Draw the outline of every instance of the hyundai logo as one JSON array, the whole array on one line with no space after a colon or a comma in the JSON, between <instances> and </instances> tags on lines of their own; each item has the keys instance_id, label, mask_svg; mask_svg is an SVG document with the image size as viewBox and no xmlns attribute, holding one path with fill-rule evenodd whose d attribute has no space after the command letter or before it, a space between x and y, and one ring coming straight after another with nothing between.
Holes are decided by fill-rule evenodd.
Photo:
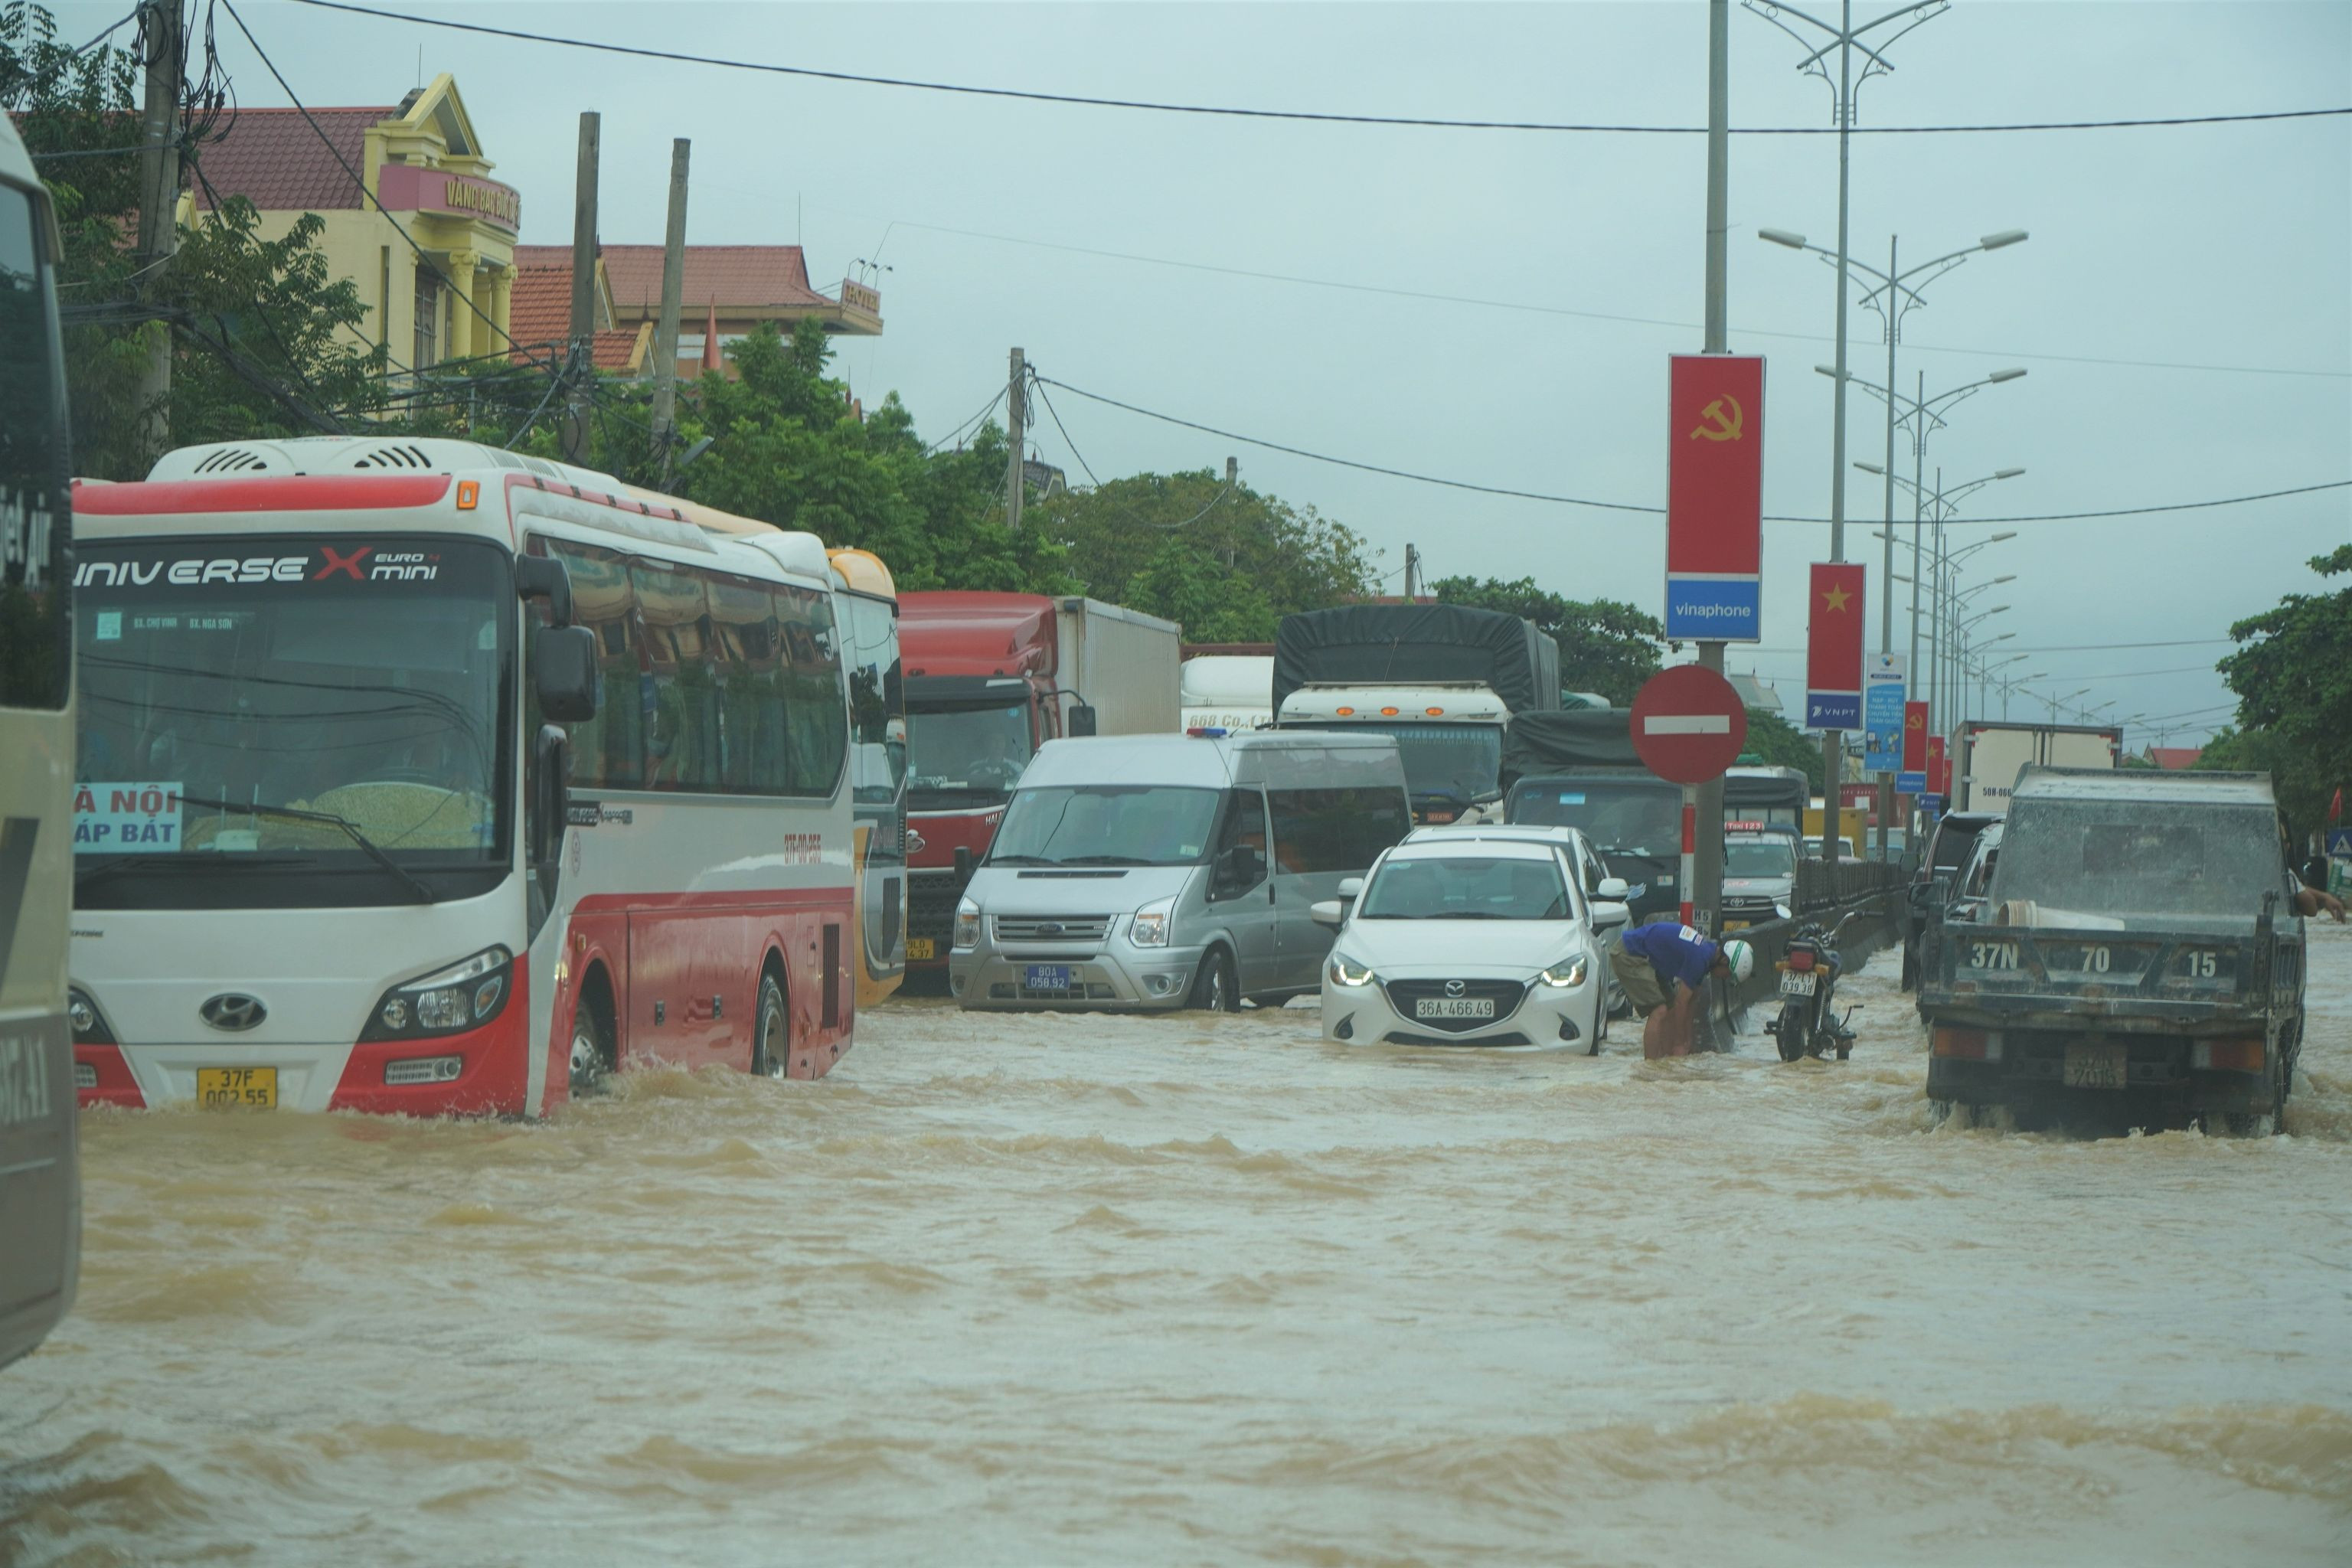
<instances>
[{"instance_id":1,"label":"hyundai logo","mask_svg":"<svg viewBox=\"0 0 2352 1568\"><path fill-rule=\"evenodd\" d=\"M241 1032L252 1029L261 1023L267 1016L266 1005L257 998L243 994L230 993L216 995L205 1001L199 1008L199 1016L211 1027L226 1032Z\"/></svg>"},{"instance_id":2,"label":"hyundai logo","mask_svg":"<svg viewBox=\"0 0 2352 1568\"><path fill-rule=\"evenodd\" d=\"M1465 981L1457 980L1448 980L1444 985L1445 994L1449 997L1460 997L1465 994Z\"/></svg>"}]
</instances>

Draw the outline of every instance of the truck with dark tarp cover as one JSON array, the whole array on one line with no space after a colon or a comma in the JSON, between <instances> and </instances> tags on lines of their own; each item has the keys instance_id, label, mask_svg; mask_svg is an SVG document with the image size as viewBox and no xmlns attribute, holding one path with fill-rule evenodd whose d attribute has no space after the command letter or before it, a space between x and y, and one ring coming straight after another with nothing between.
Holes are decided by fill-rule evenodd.
<instances>
[{"instance_id":1,"label":"truck with dark tarp cover","mask_svg":"<svg viewBox=\"0 0 2352 1568\"><path fill-rule=\"evenodd\" d=\"M1628 709L1601 709L1522 714L1513 721L1505 742L1504 773L1507 786L1502 810L1507 823L1577 827L1601 854L1609 872L1628 883L1627 900L1636 923L1676 915L1680 902L1681 787L1650 773L1633 749Z\"/></svg>"},{"instance_id":2,"label":"truck with dark tarp cover","mask_svg":"<svg viewBox=\"0 0 2352 1568\"><path fill-rule=\"evenodd\" d=\"M2210 1131L2272 1131L2291 1089L2304 1027L2305 932L2284 825L2266 773L2115 772L2028 765L2017 778L1987 900L1971 919L1933 921L1923 939L1918 1007L1930 1030L1927 1096L1944 1108L2000 1108L2031 1115L2108 1112L2140 1126L2203 1122Z\"/></svg>"},{"instance_id":3,"label":"truck with dark tarp cover","mask_svg":"<svg viewBox=\"0 0 2352 1568\"><path fill-rule=\"evenodd\" d=\"M1463 605L1433 604L1364 604L1293 614L1279 622L1275 647L1272 697L1279 727L1376 731L1397 738L1417 821L1435 823L1475 819L1500 802L1505 731L1517 716L1560 710L1559 650L1550 636L1522 617Z\"/></svg>"}]
</instances>

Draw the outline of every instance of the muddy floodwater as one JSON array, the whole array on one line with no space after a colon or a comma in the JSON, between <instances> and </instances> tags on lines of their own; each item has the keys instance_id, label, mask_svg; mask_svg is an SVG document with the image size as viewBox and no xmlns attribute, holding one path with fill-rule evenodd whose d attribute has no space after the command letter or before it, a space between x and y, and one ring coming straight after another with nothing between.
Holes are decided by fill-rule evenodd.
<instances>
[{"instance_id":1,"label":"muddy floodwater","mask_svg":"<svg viewBox=\"0 0 2352 1568\"><path fill-rule=\"evenodd\" d=\"M1309 1009L1215 1018L968 1017L940 1003L898 1002L866 1016L854 1053L817 1085L651 1070L543 1127L197 1112L85 1115L88 1247L79 1310L43 1351L0 1378L0 1563L353 1564L909 1563L2301 1564L2352 1563L2352 931L2315 929L2313 1027L2283 1138L2010 1134L1933 1126L1924 1097L1924 1037L1883 954L1849 984L1862 1041L1850 1063L1780 1065L1759 1033L1735 1056L1644 1065L1624 1026L1602 1058L1326 1047Z\"/></svg>"}]
</instances>

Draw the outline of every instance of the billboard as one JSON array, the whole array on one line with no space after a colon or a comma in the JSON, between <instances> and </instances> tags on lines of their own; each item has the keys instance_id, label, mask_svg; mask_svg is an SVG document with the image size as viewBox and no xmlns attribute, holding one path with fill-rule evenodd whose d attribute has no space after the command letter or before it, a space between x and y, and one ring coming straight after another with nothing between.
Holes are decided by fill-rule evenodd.
<instances>
[{"instance_id":1,"label":"billboard","mask_svg":"<svg viewBox=\"0 0 2352 1568\"><path fill-rule=\"evenodd\" d=\"M1862 728L1864 613L1864 567L1857 563L1814 563L1811 568L1806 724L1811 729L1847 731Z\"/></svg>"},{"instance_id":2,"label":"billboard","mask_svg":"<svg viewBox=\"0 0 2352 1568\"><path fill-rule=\"evenodd\" d=\"M1755 641L1760 638L1760 524L1764 362L1760 356L1671 355L1665 634L1669 639Z\"/></svg>"}]
</instances>

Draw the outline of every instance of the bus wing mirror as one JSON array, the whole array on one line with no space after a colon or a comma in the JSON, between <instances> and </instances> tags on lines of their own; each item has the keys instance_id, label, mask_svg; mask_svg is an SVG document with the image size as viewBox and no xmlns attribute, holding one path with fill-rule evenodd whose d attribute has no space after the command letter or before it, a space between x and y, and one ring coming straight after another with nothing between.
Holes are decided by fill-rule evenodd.
<instances>
[{"instance_id":1,"label":"bus wing mirror","mask_svg":"<svg viewBox=\"0 0 2352 1568\"><path fill-rule=\"evenodd\" d=\"M520 555L515 559L515 582L520 598L546 602L551 625L562 628L572 625L573 606L567 569L562 562L544 556Z\"/></svg>"},{"instance_id":2,"label":"bus wing mirror","mask_svg":"<svg viewBox=\"0 0 2352 1568\"><path fill-rule=\"evenodd\" d=\"M593 719L598 710L597 644L593 632L584 627L556 626L538 628L533 645L532 658L535 692L542 715L559 723L579 722Z\"/></svg>"},{"instance_id":3,"label":"bus wing mirror","mask_svg":"<svg viewBox=\"0 0 2352 1568\"><path fill-rule=\"evenodd\" d=\"M1093 737L1097 734L1097 714L1094 707L1081 703L1074 706L1068 710L1066 734L1073 738Z\"/></svg>"}]
</instances>

